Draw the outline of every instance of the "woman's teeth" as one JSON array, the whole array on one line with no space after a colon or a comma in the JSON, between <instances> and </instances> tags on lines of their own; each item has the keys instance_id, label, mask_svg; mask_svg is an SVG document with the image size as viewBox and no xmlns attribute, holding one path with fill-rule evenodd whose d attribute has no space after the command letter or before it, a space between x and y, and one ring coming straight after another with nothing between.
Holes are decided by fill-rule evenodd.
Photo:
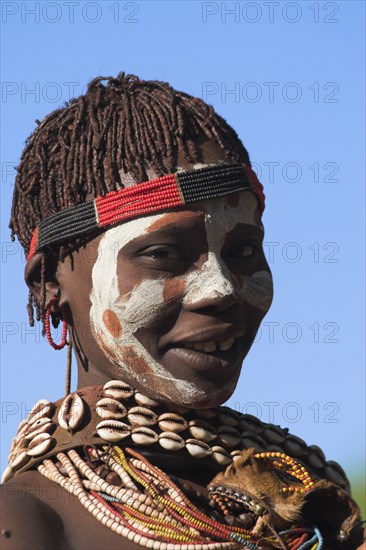
<instances>
[{"instance_id":1,"label":"woman's teeth","mask_svg":"<svg viewBox=\"0 0 366 550\"><path fill-rule=\"evenodd\" d=\"M226 340L217 342L213 341L198 343L187 343L182 346L189 349L191 349L202 352L226 351L230 349L234 343L234 337Z\"/></svg>"}]
</instances>

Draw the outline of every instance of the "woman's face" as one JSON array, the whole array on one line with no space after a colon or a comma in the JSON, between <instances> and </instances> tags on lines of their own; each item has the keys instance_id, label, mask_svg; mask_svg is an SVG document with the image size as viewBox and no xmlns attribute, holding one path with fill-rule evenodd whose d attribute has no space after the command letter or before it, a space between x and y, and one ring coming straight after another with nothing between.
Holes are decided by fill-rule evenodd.
<instances>
[{"instance_id":1,"label":"woman's face","mask_svg":"<svg viewBox=\"0 0 366 550\"><path fill-rule=\"evenodd\" d=\"M72 269L70 259L58 264L57 277L61 290L61 302L67 303L71 311L74 334L79 359L85 357L84 370L79 368L79 385L90 385L110 379L122 379L151 397L193 408L214 406L227 400L235 389L243 361L250 348L260 324L272 301L272 277L262 249L264 233L255 194L247 191L230 196L208 200L182 209L139 218L111 228L74 254ZM224 158L219 146L209 142L200 145L205 163L216 163ZM184 170L199 167L190 165L178 154L178 163Z\"/></svg>"},{"instance_id":2,"label":"woman's face","mask_svg":"<svg viewBox=\"0 0 366 550\"><path fill-rule=\"evenodd\" d=\"M98 366L108 377L122 379L153 397L191 407L216 405L228 399L234 390L240 373L242 362L252 344L260 323L272 301L272 279L262 250L263 228L258 213L257 198L250 191L230 196L208 200L183 210L152 215L122 224L108 230L94 241L95 255L90 275L91 281L89 318L91 337L102 351L106 361L98 362ZM74 309L72 302L70 306L75 321ZM84 353L92 360L87 348Z\"/></svg>"}]
</instances>

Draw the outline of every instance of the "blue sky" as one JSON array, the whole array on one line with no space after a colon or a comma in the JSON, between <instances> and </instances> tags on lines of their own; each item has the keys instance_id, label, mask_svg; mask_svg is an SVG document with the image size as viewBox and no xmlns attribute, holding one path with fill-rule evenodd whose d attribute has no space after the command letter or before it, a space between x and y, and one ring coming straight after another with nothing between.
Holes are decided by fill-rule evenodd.
<instances>
[{"instance_id":1,"label":"blue sky","mask_svg":"<svg viewBox=\"0 0 366 550\"><path fill-rule=\"evenodd\" d=\"M289 427L294 433L323 448L328 458L338 460L351 474L364 463L364 159L364 2L249 2L147 1L127 2L107 0L103 2L2 2L2 188L1 327L2 469L5 463L10 441L21 418L38 398L58 399L63 393L65 353L52 350L40 335L40 328L28 329L25 305L28 293L23 282L24 258L17 243L11 243L7 228L15 171L26 138L35 128L35 121L82 92L89 80L98 75L113 76L122 70L147 79L161 79L214 105L218 112L232 124L248 149L267 196L265 247L275 282L275 299L243 368L241 380L229 404L239 410L259 415L263 420Z\"/></svg>"}]
</instances>

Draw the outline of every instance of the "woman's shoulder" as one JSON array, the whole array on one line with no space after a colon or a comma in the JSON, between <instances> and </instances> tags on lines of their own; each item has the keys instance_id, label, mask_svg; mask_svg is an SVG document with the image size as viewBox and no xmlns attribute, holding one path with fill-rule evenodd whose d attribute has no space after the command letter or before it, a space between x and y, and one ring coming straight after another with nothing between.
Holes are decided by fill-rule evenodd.
<instances>
[{"instance_id":1,"label":"woman's shoulder","mask_svg":"<svg viewBox=\"0 0 366 550\"><path fill-rule=\"evenodd\" d=\"M37 471L28 471L6 482L0 486L1 504L1 549L6 550L39 550L43 549L66 550L63 533L63 522L59 515L45 497L52 489L44 478Z\"/></svg>"},{"instance_id":2,"label":"woman's shoulder","mask_svg":"<svg viewBox=\"0 0 366 550\"><path fill-rule=\"evenodd\" d=\"M0 513L0 550L68 550L115 549L123 547L124 550L137 550L142 547L121 537L100 523L82 506L77 498L52 481L47 479L34 469L19 474L10 480L0 485L1 508Z\"/></svg>"}]
</instances>

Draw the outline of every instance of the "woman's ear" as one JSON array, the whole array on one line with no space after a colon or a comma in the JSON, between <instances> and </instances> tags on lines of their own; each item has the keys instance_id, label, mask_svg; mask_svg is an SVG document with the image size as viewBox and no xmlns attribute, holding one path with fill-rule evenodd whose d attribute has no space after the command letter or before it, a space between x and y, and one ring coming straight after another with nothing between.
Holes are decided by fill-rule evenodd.
<instances>
[{"instance_id":1,"label":"woman's ear","mask_svg":"<svg viewBox=\"0 0 366 550\"><path fill-rule=\"evenodd\" d=\"M36 301L39 303L41 302L42 286L42 269L43 255L40 253L36 253L27 261L25 269L25 274L24 276L26 284L31 291ZM45 290L46 294L45 299L46 304L53 298L59 294L60 288L55 275L56 267L51 262L47 264L45 271Z\"/></svg>"}]
</instances>

